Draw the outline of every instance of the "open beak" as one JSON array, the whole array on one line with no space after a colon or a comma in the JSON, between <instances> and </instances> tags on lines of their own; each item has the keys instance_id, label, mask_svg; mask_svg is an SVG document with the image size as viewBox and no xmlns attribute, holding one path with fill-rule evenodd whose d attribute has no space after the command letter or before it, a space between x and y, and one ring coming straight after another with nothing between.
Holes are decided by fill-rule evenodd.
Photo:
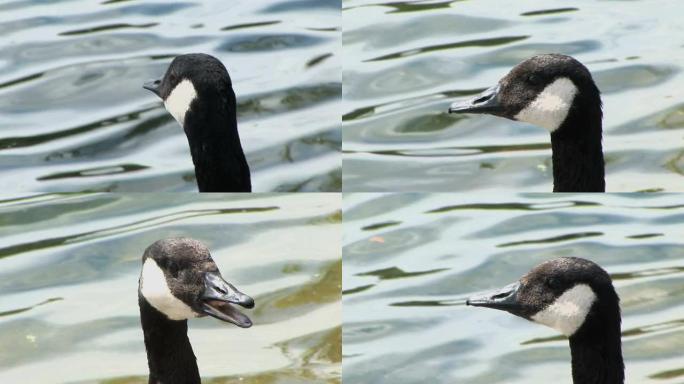
<instances>
[{"instance_id":1,"label":"open beak","mask_svg":"<svg viewBox=\"0 0 684 384\"><path fill-rule=\"evenodd\" d=\"M472 98L467 100L454 102L447 111L450 113L471 113L494 114L502 109L498 96L500 89L500 85L498 84L490 88Z\"/></svg>"},{"instance_id":2,"label":"open beak","mask_svg":"<svg viewBox=\"0 0 684 384\"><path fill-rule=\"evenodd\" d=\"M153 80L146 82L143 84L143 88L151 91L157 95L157 96L161 97L160 94L159 87L161 83L161 79L156 79L158 80Z\"/></svg>"},{"instance_id":3,"label":"open beak","mask_svg":"<svg viewBox=\"0 0 684 384\"><path fill-rule=\"evenodd\" d=\"M520 288L520 282L515 282L495 291L484 294L476 295L471 297L466 300L466 305L484 307L506 311L518 316L521 316L521 311L522 307L517 298L517 295Z\"/></svg>"},{"instance_id":4,"label":"open beak","mask_svg":"<svg viewBox=\"0 0 684 384\"><path fill-rule=\"evenodd\" d=\"M201 297L203 306L202 308L203 312L220 320L229 322L243 328L249 328L252 324L250 319L235 308L232 304L236 304L246 308L254 308L254 300L250 297L237 290L234 286L227 282L216 272L207 272L204 276L205 289Z\"/></svg>"}]
</instances>

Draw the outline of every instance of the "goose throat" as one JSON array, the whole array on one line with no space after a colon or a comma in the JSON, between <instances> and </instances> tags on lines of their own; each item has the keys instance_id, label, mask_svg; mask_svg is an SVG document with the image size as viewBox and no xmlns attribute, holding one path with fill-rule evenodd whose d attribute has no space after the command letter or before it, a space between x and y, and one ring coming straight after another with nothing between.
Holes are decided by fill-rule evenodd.
<instances>
[{"instance_id":1,"label":"goose throat","mask_svg":"<svg viewBox=\"0 0 684 384\"><path fill-rule=\"evenodd\" d=\"M183 320L199 316L186 304L173 295L169 287L164 273L155 260L150 257L144 261L140 279L140 291L142 295L150 304L153 307L171 320Z\"/></svg>"},{"instance_id":2,"label":"goose throat","mask_svg":"<svg viewBox=\"0 0 684 384\"><path fill-rule=\"evenodd\" d=\"M184 125L185 117L188 111L190 110L192 102L196 99L197 93L193 84L189 79L183 79L180 83L179 82L164 101L165 108L176 120L179 124Z\"/></svg>"},{"instance_id":3,"label":"goose throat","mask_svg":"<svg viewBox=\"0 0 684 384\"><path fill-rule=\"evenodd\" d=\"M567 336L573 335L583 324L593 304L596 300L596 295L592 288L585 284L578 284L565 292L546 308L531 317L533 321L550 327L558 331Z\"/></svg>"},{"instance_id":4,"label":"goose throat","mask_svg":"<svg viewBox=\"0 0 684 384\"><path fill-rule=\"evenodd\" d=\"M534 100L517 114L513 117L517 120L545 128L550 132L557 130L565 120L569 112L578 89L570 79L563 77L557 79L545 87L542 92L538 94Z\"/></svg>"}]
</instances>

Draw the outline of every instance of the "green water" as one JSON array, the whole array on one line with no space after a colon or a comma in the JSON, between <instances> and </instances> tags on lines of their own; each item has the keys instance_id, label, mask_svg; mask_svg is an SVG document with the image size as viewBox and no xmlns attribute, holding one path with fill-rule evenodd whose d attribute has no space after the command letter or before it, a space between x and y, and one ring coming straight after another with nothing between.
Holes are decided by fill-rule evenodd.
<instances>
[{"instance_id":1,"label":"green water","mask_svg":"<svg viewBox=\"0 0 684 384\"><path fill-rule=\"evenodd\" d=\"M513 282L541 261L562 256L579 256L595 261L610 273L621 300L623 352L628 383L677 384L684 382L684 241L682 237L684 206L680 195L510 195L504 198L497 194L472 196L462 194L444 195L397 194L393 195L346 194L344 199L343 292L343 381L350 384L371 383L571 383L568 341L554 330L499 311L465 306L465 299L475 293L492 290Z\"/></svg>"},{"instance_id":2,"label":"green water","mask_svg":"<svg viewBox=\"0 0 684 384\"><path fill-rule=\"evenodd\" d=\"M339 383L341 355L341 228L340 196L332 194L263 195L237 195L143 194L91 194L87 195L45 195L5 198L0 202L0 236L3 240L0 257L0 383L144 383L147 378L147 364L137 304L137 289L142 253L147 246L158 239L176 236L193 237L207 244L224 277L256 301L256 309L243 311L255 323L250 329L242 329L209 317L189 320L189 335L205 383Z\"/></svg>"},{"instance_id":3,"label":"green water","mask_svg":"<svg viewBox=\"0 0 684 384\"><path fill-rule=\"evenodd\" d=\"M447 115L450 102L475 94L494 84L519 62L535 54L554 52L572 55L588 66L602 92L604 116L604 141L607 191L617 192L651 190L682 191L684 184L684 107L683 44L684 26L679 18L684 9L680 0L636 1L584 1L540 0L397 1L344 0L343 5L343 108L344 191L403 191L445 192L454 191L552 191L550 138L547 132L538 127L485 115Z\"/></svg>"},{"instance_id":4,"label":"green water","mask_svg":"<svg viewBox=\"0 0 684 384\"><path fill-rule=\"evenodd\" d=\"M5 190L21 192L110 191L196 191L194 171L186 138L179 124L166 112L158 98L141 87L146 80L160 78L175 55L194 52L212 53L228 67L238 99L238 122L241 139L252 173L254 192L284 191L337 191L341 189L340 66L338 51L340 36L339 0L322 0L308 3L272 0L150 1L94 1L90 0L18 1L0 2L0 126L0 171L8 182Z\"/></svg>"}]
</instances>

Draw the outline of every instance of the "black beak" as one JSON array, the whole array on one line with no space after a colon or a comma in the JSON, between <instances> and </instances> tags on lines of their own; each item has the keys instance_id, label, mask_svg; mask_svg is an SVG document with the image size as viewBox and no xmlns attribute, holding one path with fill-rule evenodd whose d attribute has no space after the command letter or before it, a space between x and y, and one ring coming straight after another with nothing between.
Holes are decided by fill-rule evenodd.
<instances>
[{"instance_id":1,"label":"black beak","mask_svg":"<svg viewBox=\"0 0 684 384\"><path fill-rule=\"evenodd\" d=\"M490 88L478 95L470 99L462 101L454 102L450 107L448 111L450 113L472 113L495 114L502 109L498 96L499 95L500 85L498 84Z\"/></svg>"},{"instance_id":2,"label":"black beak","mask_svg":"<svg viewBox=\"0 0 684 384\"><path fill-rule=\"evenodd\" d=\"M159 87L161 83L161 79L159 79L150 81L144 83L143 88L151 91L157 95L157 96L161 97L160 94Z\"/></svg>"},{"instance_id":3,"label":"black beak","mask_svg":"<svg viewBox=\"0 0 684 384\"><path fill-rule=\"evenodd\" d=\"M237 310L232 304L236 304L246 308L254 308L254 300L250 297L240 291L221 277L219 273L215 272L209 272L204 275L205 288L201 298L203 305L203 312L218 319L232 323L243 328L251 327L252 323L248 317Z\"/></svg>"},{"instance_id":4,"label":"black beak","mask_svg":"<svg viewBox=\"0 0 684 384\"><path fill-rule=\"evenodd\" d=\"M522 307L518 301L517 296L520 286L520 282L515 282L504 287L496 291L471 297L466 300L466 305L484 307L507 311L515 315L521 316L520 311Z\"/></svg>"}]
</instances>

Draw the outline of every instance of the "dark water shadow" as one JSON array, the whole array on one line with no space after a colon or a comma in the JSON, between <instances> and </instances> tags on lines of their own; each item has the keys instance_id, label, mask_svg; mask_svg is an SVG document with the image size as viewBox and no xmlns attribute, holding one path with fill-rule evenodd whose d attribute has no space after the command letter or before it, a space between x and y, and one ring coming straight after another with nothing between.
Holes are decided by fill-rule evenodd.
<instances>
[{"instance_id":1,"label":"dark water shadow","mask_svg":"<svg viewBox=\"0 0 684 384\"><path fill-rule=\"evenodd\" d=\"M503 37L483 39L465 41L428 46L397 52L390 54L381 56L366 60L363 62L371 62L388 60L413 56L431 52L470 47L486 47L504 45L527 39L531 36L511 36L509 37Z\"/></svg>"}]
</instances>

